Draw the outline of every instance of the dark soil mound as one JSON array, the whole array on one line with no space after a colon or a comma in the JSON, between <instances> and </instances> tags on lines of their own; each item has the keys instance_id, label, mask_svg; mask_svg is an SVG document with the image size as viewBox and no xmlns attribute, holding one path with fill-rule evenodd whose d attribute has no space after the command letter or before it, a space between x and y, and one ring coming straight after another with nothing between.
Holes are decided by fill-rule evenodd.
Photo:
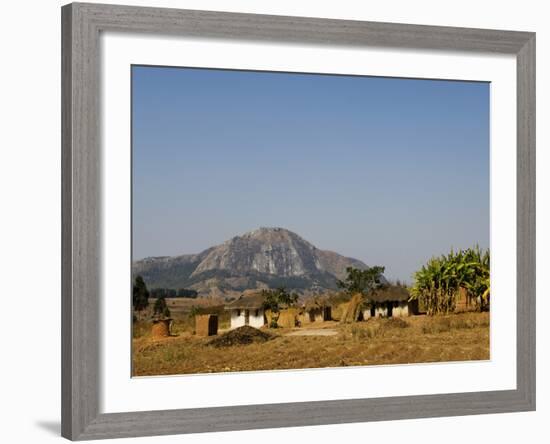
<instances>
[{"instance_id":1,"label":"dark soil mound","mask_svg":"<svg viewBox=\"0 0 550 444\"><path fill-rule=\"evenodd\" d=\"M272 339L276 336L250 326L243 326L223 334L210 341L208 344L215 347L227 347L237 345L245 345L255 343L261 343Z\"/></svg>"}]
</instances>

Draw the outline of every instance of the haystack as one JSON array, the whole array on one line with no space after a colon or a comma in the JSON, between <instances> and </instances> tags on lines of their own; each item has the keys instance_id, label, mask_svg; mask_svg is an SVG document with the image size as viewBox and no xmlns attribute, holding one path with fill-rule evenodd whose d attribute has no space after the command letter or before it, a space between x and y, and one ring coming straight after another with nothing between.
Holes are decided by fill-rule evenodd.
<instances>
[{"instance_id":1,"label":"haystack","mask_svg":"<svg viewBox=\"0 0 550 444\"><path fill-rule=\"evenodd\" d=\"M341 317L340 322L343 323L349 323L358 321L361 313L361 309L363 302L363 296L358 293L353 296L347 305Z\"/></svg>"},{"instance_id":2,"label":"haystack","mask_svg":"<svg viewBox=\"0 0 550 444\"><path fill-rule=\"evenodd\" d=\"M299 310L296 308L288 308L281 311L279 315L278 322L277 320L278 327L285 328L295 328L298 324Z\"/></svg>"},{"instance_id":3,"label":"haystack","mask_svg":"<svg viewBox=\"0 0 550 444\"><path fill-rule=\"evenodd\" d=\"M283 309L279 312L279 318L278 316L277 326L283 328L292 328L296 327L299 323L300 314L300 310L296 308L292 307ZM270 310L266 310L265 314L268 326L270 326L275 314Z\"/></svg>"},{"instance_id":4,"label":"haystack","mask_svg":"<svg viewBox=\"0 0 550 444\"><path fill-rule=\"evenodd\" d=\"M334 320L338 320L339 321L341 320L343 315L346 311L349 304L349 302L344 302L337 305L335 305L332 311L332 316Z\"/></svg>"}]
</instances>

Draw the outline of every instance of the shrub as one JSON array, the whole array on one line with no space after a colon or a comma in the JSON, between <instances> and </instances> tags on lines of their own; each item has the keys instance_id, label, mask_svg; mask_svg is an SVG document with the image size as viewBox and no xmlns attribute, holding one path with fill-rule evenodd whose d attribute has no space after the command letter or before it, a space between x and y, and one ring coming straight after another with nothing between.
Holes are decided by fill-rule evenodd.
<instances>
[{"instance_id":1,"label":"shrub","mask_svg":"<svg viewBox=\"0 0 550 444\"><path fill-rule=\"evenodd\" d=\"M169 318L171 313L166 303L166 301L164 297L159 297L155 302L153 311L153 315L156 316L162 317Z\"/></svg>"}]
</instances>

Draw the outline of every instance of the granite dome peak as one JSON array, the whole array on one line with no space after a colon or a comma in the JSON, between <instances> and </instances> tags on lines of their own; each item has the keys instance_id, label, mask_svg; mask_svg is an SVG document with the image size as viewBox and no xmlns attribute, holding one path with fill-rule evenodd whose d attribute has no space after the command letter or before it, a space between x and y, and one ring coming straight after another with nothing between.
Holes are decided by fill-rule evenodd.
<instances>
[{"instance_id":1,"label":"granite dome peak","mask_svg":"<svg viewBox=\"0 0 550 444\"><path fill-rule=\"evenodd\" d=\"M134 275L141 274L149 287L182 288L191 288L204 295L215 293L237 292L252 288L265 288L283 285L294 290L304 292L315 292L336 288L336 280L344 278L346 267L367 268L366 264L356 259L346 257L334 252L320 249L290 230L280 227L260 227L241 235L235 236L221 244L210 248L198 254L169 257L152 257L135 261L132 268Z\"/></svg>"}]
</instances>

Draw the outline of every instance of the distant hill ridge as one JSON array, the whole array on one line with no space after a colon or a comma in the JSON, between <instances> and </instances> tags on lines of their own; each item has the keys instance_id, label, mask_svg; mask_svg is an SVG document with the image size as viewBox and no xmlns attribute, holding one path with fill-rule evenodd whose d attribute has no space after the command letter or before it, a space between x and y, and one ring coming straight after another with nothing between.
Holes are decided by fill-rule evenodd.
<instances>
[{"instance_id":1,"label":"distant hill ridge","mask_svg":"<svg viewBox=\"0 0 550 444\"><path fill-rule=\"evenodd\" d=\"M132 265L133 276L141 274L149 288L187 288L197 290L200 295L222 296L253 288L264 288L284 285L288 288L305 293L336 289L336 280L344 278L346 267L367 268L366 264L356 259L345 257L334 252L318 249L298 235L284 228L272 227L263 227L232 238L220 245L209 248L200 253L170 257L151 257L136 261Z\"/></svg>"}]
</instances>

